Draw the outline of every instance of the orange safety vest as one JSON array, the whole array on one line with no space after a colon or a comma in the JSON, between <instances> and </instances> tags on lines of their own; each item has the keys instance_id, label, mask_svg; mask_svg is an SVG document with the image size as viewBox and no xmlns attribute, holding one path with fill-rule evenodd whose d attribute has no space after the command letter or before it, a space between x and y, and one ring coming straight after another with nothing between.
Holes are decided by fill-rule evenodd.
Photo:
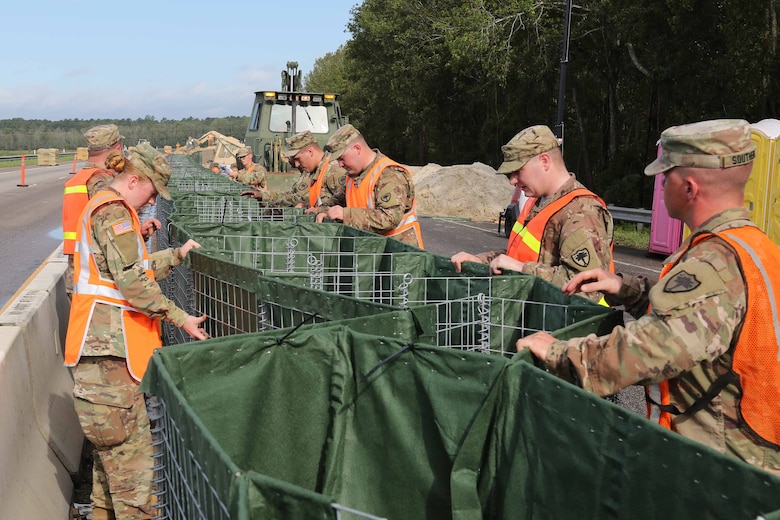
<instances>
[{"instance_id":1,"label":"orange safety vest","mask_svg":"<svg viewBox=\"0 0 780 520\"><path fill-rule=\"evenodd\" d=\"M403 171L406 176L410 178L408 170L386 156L381 156L376 162L373 168L367 173L366 177L359 187L356 187L354 179L348 176L346 183L346 199L348 207L372 209L375 207L374 188L382 172L389 167L393 167ZM399 224L394 229L382 234L384 236L390 236L397 235L411 229L415 230L420 248L424 249L421 230L416 212L416 200L414 200L411 209L404 214Z\"/></svg>"},{"instance_id":2,"label":"orange safety vest","mask_svg":"<svg viewBox=\"0 0 780 520\"><path fill-rule=\"evenodd\" d=\"M92 247L92 216L97 209L110 202L121 202L131 210L133 228L137 237L139 257L143 259L146 274L154 281L154 272L151 268L150 258L140 231L140 222L136 213L123 198L111 191L100 191L90 200L79 221L74 259L74 284L69 321L66 338L64 365L71 367L77 365L82 353L94 308L98 304L111 305L122 309L122 328L124 332L126 358L129 372L132 377L139 381L143 378L149 359L155 349L161 346L160 323L159 318L152 318L133 308L118 288L114 280L102 276L98 268Z\"/></svg>"},{"instance_id":3,"label":"orange safety vest","mask_svg":"<svg viewBox=\"0 0 780 520\"><path fill-rule=\"evenodd\" d=\"M507 255L521 262L538 262L541 250L541 239L545 228L550 218L577 197L590 197L595 199L606 208L605 202L587 189L581 188L572 191L553 201L546 206L525 225L525 221L538 198L529 198L526 202L520 215L513 226L508 240ZM614 272L614 263L611 259L609 268L610 272Z\"/></svg>"},{"instance_id":4,"label":"orange safety vest","mask_svg":"<svg viewBox=\"0 0 780 520\"><path fill-rule=\"evenodd\" d=\"M577 197L590 197L596 199L602 206L606 208L605 202L589 190L582 188L578 188L553 201L546 206L525 225L524 223L538 198L529 198L513 226L508 240L507 255L521 262L538 262L541 250L541 240L545 228L550 218ZM614 273L614 258L610 255L609 271ZM603 296L598 303L604 306L609 306ZM612 252L612 244L609 251Z\"/></svg>"},{"instance_id":5,"label":"orange safety vest","mask_svg":"<svg viewBox=\"0 0 780 520\"><path fill-rule=\"evenodd\" d=\"M652 398L654 390L658 406L648 400L648 416L664 427L671 429L671 415L690 415L703 408L728 384L735 384L738 388L739 401L738 408L742 422L764 440L776 446L780 445L780 353L778 345L780 338L780 285L780 249L760 230L751 225L715 233L703 233L692 240L686 251L702 241L717 236L731 245L739 256L740 264L747 286L747 308L740 334L734 343L731 371L714 382L709 389L683 413L671 404L668 380L647 389ZM673 268L671 264L663 268L661 279Z\"/></svg>"},{"instance_id":6,"label":"orange safety vest","mask_svg":"<svg viewBox=\"0 0 780 520\"><path fill-rule=\"evenodd\" d=\"M73 255L75 250L76 235L79 218L82 211L89 201L87 183L95 173L103 171L109 173L107 170L92 167L82 169L65 183L64 191L62 221L63 235L63 254Z\"/></svg>"},{"instance_id":7,"label":"orange safety vest","mask_svg":"<svg viewBox=\"0 0 780 520\"><path fill-rule=\"evenodd\" d=\"M318 207L322 203L320 198L322 187L330 162L330 158L329 154L325 154L325 158L317 178L314 183L310 186L309 199L310 207Z\"/></svg>"}]
</instances>

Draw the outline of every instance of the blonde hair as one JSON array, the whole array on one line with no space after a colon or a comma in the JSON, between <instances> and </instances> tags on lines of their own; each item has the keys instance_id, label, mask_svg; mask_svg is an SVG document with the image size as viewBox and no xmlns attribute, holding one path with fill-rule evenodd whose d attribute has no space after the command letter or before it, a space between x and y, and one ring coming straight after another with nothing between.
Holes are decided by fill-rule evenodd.
<instances>
[{"instance_id":1,"label":"blonde hair","mask_svg":"<svg viewBox=\"0 0 780 520\"><path fill-rule=\"evenodd\" d=\"M127 167L129 163L121 152L117 150L111 150L107 155L105 159L105 164L107 168L112 170L118 173L122 173Z\"/></svg>"}]
</instances>

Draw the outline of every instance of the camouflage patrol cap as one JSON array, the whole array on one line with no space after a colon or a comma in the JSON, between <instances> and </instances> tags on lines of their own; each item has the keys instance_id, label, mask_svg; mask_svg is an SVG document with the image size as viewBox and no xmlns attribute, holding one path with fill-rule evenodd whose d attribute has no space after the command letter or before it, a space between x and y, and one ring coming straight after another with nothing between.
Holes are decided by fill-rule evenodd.
<instances>
[{"instance_id":1,"label":"camouflage patrol cap","mask_svg":"<svg viewBox=\"0 0 780 520\"><path fill-rule=\"evenodd\" d=\"M521 131L517 134L506 144L502 146L502 150L504 157L504 161L497 170L497 174L503 174L507 175L520 169L531 159L540 154L551 150L559 146L558 140L550 128L544 125L535 125Z\"/></svg>"},{"instance_id":2,"label":"camouflage patrol cap","mask_svg":"<svg viewBox=\"0 0 780 520\"><path fill-rule=\"evenodd\" d=\"M284 157L290 158L294 157L307 146L318 143L309 130L294 135L285 139L283 150Z\"/></svg>"},{"instance_id":3,"label":"camouflage patrol cap","mask_svg":"<svg viewBox=\"0 0 780 520\"><path fill-rule=\"evenodd\" d=\"M97 151L107 149L125 138L119 134L118 127L113 124L108 124L106 125L99 125L89 129L84 135L88 143L88 149L92 151Z\"/></svg>"},{"instance_id":4,"label":"camouflage patrol cap","mask_svg":"<svg viewBox=\"0 0 780 520\"><path fill-rule=\"evenodd\" d=\"M247 155L248 155L253 152L252 151L251 147L247 146L242 146L244 147L239 148L236 154L236 157L240 159Z\"/></svg>"},{"instance_id":5,"label":"camouflage patrol cap","mask_svg":"<svg viewBox=\"0 0 780 520\"><path fill-rule=\"evenodd\" d=\"M137 146L128 148L127 158L133 166L152 181L157 191L164 199L169 200L171 199L167 185L171 175L171 168L165 156L147 143L142 143Z\"/></svg>"},{"instance_id":6,"label":"camouflage patrol cap","mask_svg":"<svg viewBox=\"0 0 780 520\"><path fill-rule=\"evenodd\" d=\"M750 125L746 120L718 119L670 127L661 133L661 155L644 169L645 175L652 176L665 172L675 167L694 167L712 169L721 169L743 165L752 162L756 154L755 146L751 139Z\"/></svg>"},{"instance_id":7,"label":"camouflage patrol cap","mask_svg":"<svg viewBox=\"0 0 780 520\"><path fill-rule=\"evenodd\" d=\"M325 147L326 152L330 153L331 159L334 160L338 159L344 152L348 145L361 135L359 131L355 127L350 124L345 124L338 129L329 139Z\"/></svg>"}]
</instances>

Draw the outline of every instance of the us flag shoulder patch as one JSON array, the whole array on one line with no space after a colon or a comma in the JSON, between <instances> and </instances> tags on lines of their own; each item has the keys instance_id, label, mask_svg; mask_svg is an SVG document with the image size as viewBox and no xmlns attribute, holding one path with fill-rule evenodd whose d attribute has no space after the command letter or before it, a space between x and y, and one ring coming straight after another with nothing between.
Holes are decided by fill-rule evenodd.
<instances>
[{"instance_id":1,"label":"us flag shoulder patch","mask_svg":"<svg viewBox=\"0 0 780 520\"><path fill-rule=\"evenodd\" d=\"M112 230L115 236L117 236L133 231L132 223L128 219L123 221L119 222L112 225Z\"/></svg>"}]
</instances>

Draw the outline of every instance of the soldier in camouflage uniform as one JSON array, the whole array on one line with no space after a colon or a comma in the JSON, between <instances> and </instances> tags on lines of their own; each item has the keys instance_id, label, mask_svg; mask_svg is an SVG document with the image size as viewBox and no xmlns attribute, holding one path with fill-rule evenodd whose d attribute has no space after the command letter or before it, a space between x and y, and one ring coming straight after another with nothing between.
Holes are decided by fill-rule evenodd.
<instances>
[{"instance_id":1,"label":"soldier in camouflage uniform","mask_svg":"<svg viewBox=\"0 0 780 520\"><path fill-rule=\"evenodd\" d=\"M253 154L250 146L245 146L240 148L236 154L237 165L238 167L236 171L229 174L229 177L241 183L249 185L262 190L267 190L267 170L262 166L253 162Z\"/></svg>"},{"instance_id":2,"label":"soldier in camouflage uniform","mask_svg":"<svg viewBox=\"0 0 780 520\"><path fill-rule=\"evenodd\" d=\"M347 178L345 187L337 192L330 204L321 206L317 211L317 222L321 222L326 218L360 229L387 236L423 249L422 236L417 216L414 185L407 169L383 154L377 149L371 149L359 131L349 124L341 127L329 140L325 148L333 161L338 161L339 166L346 170Z\"/></svg>"},{"instance_id":3,"label":"soldier in camouflage uniform","mask_svg":"<svg viewBox=\"0 0 780 520\"><path fill-rule=\"evenodd\" d=\"M749 123L742 120L714 120L668 128L661 136L662 155L645 168L646 175L664 174L664 199L670 216L681 219L693 232L666 261L658 284L641 277L619 276L600 270L581 273L564 286L563 291L605 291L609 303L626 305L628 311L641 318L613 330L610 335L557 341L549 334L539 333L517 340L517 350L528 348L554 373L598 395L610 395L631 384L647 385L650 418L681 434L780 476L780 361L778 351L777 289L780 285L780 249L753 224L744 203L744 191L755 155Z\"/></svg>"},{"instance_id":4,"label":"soldier in camouflage uniform","mask_svg":"<svg viewBox=\"0 0 780 520\"><path fill-rule=\"evenodd\" d=\"M508 269L538 276L560 287L579 272L600 267L611 269L612 261L613 223L611 215L603 202L580 183L565 165L557 138L547 126L539 125L523 129L502 147L504 161L496 173L508 175L510 184L520 186L529 199L510 235L507 250L487 252L475 255L464 252L456 253L451 259L459 273L463 262L473 262L490 264L492 274L499 274ZM602 294L581 294L594 301L601 300ZM539 228L537 236L531 231L531 240L524 240L535 225ZM535 242L536 248L525 246L523 242ZM525 248L524 254L517 247Z\"/></svg>"},{"instance_id":5,"label":"soldier in camouflage uniform","mask_svg":"<svg viewBox=\"0 0 780 520\"><path fill-rule=\"evenodd\" d=\"M301 176L293 185L289 191L281 192L254 190L243 191L240 195L251 197L272 205L303 208L318 207L322 205L330 205L335 193L345 187L346 172L322 150L311 132L307 130L286 138L282 154L292 166L300 170Z\"/></svg>"},{"instance_id":6,"label":"soldier in camouflage uniform","mask_svg":"<svg viewBox=\"0 0 780 520\"><path fill-rule=\"evenodd\" d=\"M155 280L167 275L172 267L181 263L191 249L200 245L191 240L178 249L169 249L149 255L143 242L137 210L154 201L158 193L166 199L170 197L166 185L170 175L170 167L164 157L146 143L130 149L122 170L107 189L96 193L84 211L78 229L74 291L65 349L65 365L73 367L75 408L86 437L96 448L92 496L94 520L109 519L151 519L154 512L150 493L153 475L151 437L144 396L139 390L139 382L153 349L160 344L159 319L164 319L185 330L195 339L206 339L207 335L200 325L206 318L189 315L164 296Z\"/></svg>"}]
</instances>

